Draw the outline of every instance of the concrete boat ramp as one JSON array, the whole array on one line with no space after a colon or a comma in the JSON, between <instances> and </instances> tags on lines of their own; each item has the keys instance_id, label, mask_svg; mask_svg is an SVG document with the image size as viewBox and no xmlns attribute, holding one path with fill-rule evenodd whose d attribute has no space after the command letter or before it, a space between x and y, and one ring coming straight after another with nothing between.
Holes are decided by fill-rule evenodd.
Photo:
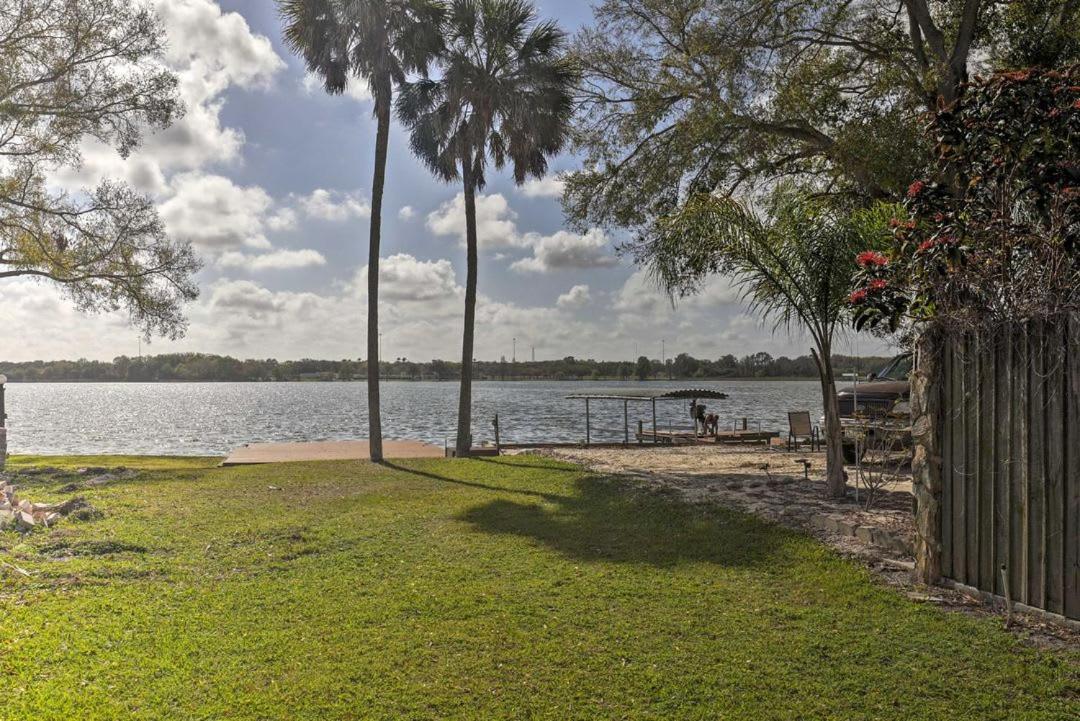
<instances>
[{"instance_id":1,"label":"concrete boat ramp","mask_svg":"<svg viewBox=\"0 0 1080 721\"><path fill-rule=\"evenodd\" d=\"M369 456L369 445L367 440L349 441L270 443L248 444L236 449L222 462L223 466L310 461L345 460L367 460ZM383 440L384 457L388 459L431 458L444 458L444 449L434 445L413 441Z\"/></svg>"}]
</instances>

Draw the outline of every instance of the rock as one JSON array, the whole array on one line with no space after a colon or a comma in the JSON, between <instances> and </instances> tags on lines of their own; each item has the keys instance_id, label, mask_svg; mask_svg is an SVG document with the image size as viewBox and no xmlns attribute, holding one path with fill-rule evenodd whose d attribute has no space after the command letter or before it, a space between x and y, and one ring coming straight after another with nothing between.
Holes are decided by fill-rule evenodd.
<instances>
[{"instance_id":1,"label":"rock","mask_svg":"<svg viewBox=\"0 0 1080 721\"><path fill-rule=\"evenodd\" d=\"M885 529L875 528L873 535L873 541L874 545L898 555L907 556L912 555L912 549L907 541L899 535Z\"/></svg>"},{"instance_id":2,"label":"rock","mask_svg":"<svg viewBox=\"0 0 1080 721\"><path fill-rule=\"evenodd\" d=\"M19 511L16 516L15 521L16 526L24 530L31 530L35 527L36 523L34 516L30 512L24 511Z\"/></svg>"},{"instance_id":3,"label":"rock","mask_svg":"<svg viewBox=\"0 0 1080 721\"><path fill-rule=\"evenodd\" d=\"M91 487L102 487L119 479L112 474L104 473L106 474L99 475L85 482L84 486Z\"/></svg>"},{"instance_id":4,"label":"rock","mask_svg":"<svg viewBox=\"0 0 1080 721\"><path fill-rule=\"evenodd\" d=\"M66 516L71 514L78 510L90 507L86 499L80 496L68 500L60 504L55 504L54 510L60 514Z\"/></svg>"},{"instance_id":5,"label":"rock","mask_svg":"<svg viewBox=\"0 0 1080 721\"><path fill-rule=\"evenodd\" d=\"M837 534L854 537L856 528L858 527L856 523L845 520L839 519L835 521Z\"/></svg>"},{"instance_id":6,"label":"rock","mask_svg":"<svg viewBox=\"0 0 1080 721\"><path fill-rule=\"evenodd\" d=\"M862 542L869 545L873 545L873 531L874 529L868 526L856 526L854 535L857 539Z\"/></svg>"}]
</instances>

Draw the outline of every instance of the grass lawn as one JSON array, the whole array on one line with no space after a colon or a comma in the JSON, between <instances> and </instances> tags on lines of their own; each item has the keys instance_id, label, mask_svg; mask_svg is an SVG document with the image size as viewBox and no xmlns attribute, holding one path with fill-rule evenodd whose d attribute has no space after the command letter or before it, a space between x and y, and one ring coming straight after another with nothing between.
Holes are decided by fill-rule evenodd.
<instances>
[{"instance_id":1,"label":"grass lawn","mask_svg":"<svg viewBox=\"0 0 1080 721\"><path fill-rule=\"evenodd\" d=\"M22 459L62 466L121 464L146 468L139 476L84 493L105 517L30 534L0 533L0 559L33 572L28 579L0 565L0 719L55 719L1069 719L1080 715L1078 656L1039 652L1016 641L993 620L978 620L906 601L814 540L732 512L691 507L559 464L530 457L463 461L424 460L379 467L353 461L219 469L202 459ZM25 487L33 500L48 500L56 481Z\"/></svg>"}]
</instances>

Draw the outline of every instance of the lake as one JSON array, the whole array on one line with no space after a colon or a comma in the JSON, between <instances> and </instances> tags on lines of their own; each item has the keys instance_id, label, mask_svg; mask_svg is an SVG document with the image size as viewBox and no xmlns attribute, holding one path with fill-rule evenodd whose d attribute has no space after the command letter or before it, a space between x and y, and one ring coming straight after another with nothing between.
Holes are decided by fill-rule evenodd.
<instances>
[{"instance_id":1,"label":"lake","mask_svg":"<svg viewBox=\"0 0 1080 721\"><path fill-rule=\"evenodd\" d=\"M8 437L10 454L131 454L222 455L243 443L356 439L367 437L366 386L363 382L323 383L107 383L8 384L7 389ZM568 394L604 391L651 391L666 388L703 387L728 393L728 400L705 402L721 419L721 428L731 427L735 419L744 417L766 429L787 430L786 413L790 410L809 410L815 419L821 414L820 384L813 380L781 381L736 380L708 382L481 382L474 384L474 437L477 443L493 440L491 420L498 412L503 442L582 441L585 437L583 401L565 399ZM384 437L454 444L458 384L443 382L384 382L381 389ZM623 427L622 402L592 402L592 441L622 441ZM658 401L658 426L690 427L688 400ZM649 403L630 403L631 434L639 418L651 426L651 408Z\"/></svg>"}]
</instances>

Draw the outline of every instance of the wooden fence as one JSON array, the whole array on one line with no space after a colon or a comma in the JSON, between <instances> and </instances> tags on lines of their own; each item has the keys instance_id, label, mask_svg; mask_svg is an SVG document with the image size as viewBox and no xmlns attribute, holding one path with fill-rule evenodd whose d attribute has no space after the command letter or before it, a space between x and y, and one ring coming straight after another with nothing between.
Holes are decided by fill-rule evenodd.
<instances>
[{"instance_id":1,"label":"wooden fence","mask_svg":"<svg viewBox=\"0 0 1080 721\"><path fill-rule=\"evenodd\" d=\"M943 360L942 411L942 572L945 577L1003 597L1007 591L1014 601L1080 620L1080 318L1051 322L1020 324L992 333L954 337L947 343Z\"/></svg>"}]
</instances>

